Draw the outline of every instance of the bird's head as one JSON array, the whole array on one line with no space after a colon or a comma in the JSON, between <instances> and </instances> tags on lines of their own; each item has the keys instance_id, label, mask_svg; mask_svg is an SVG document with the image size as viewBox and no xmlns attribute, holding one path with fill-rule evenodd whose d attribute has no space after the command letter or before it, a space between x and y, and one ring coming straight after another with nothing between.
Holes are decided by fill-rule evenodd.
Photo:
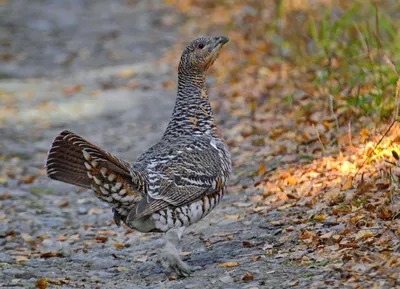
<instances>
[{"instance_id":1,"label":"bird's head","mask_svg":"<svg viewBox=\"0 0 400 289\"><path fill-rule=\"evenodd\" d=\"M210 37L212 36L204 36L196 39L191 42L184 50L182 54L180 63L179 67L179 71L186 74L189 73L199 75L205 75L208 69L214 62L217 58L220 50L224 44L225 44L230 40L224 36Z\"/></svg>"}]
</instances>

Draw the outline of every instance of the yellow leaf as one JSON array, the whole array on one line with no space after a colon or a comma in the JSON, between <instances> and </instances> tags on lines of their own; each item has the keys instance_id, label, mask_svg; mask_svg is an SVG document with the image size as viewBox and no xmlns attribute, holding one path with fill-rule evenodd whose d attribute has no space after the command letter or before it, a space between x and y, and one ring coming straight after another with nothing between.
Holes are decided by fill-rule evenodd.
<instances>
[{"instance_id":1,"label":"yellow leaf","mask_svg":"<svg viewBox=\"0 0 400 289\"><path fill-rule=\"evenodd\" d=\"M117 233L115 231L111 230L101 230L97 231L98 234L103 235L116 235Z\"/></svg>"},{"instance_id":2,"label":"yellow leaf","mask_svg":"<svg viewBox=\"0 0 400 289\"><path fill-rule=\"evenodd\" d=\"M264 174L266 171L266 165L267 164L263 163L259 165L257 173L258 173L258 177L259 176L265 175Z\"/></svg>"},{"instance_id":3,"label":"yellow leaf","mask_svg":"<svg viewBox=\"0 0 400 289\"><path fill-rule=\"evenodd\" d=\"M125 69L121 70L120 72L118 72L117 76L121 78L129 78L133 76L134 74L133 70L131 69Z\"/></svg>"},{"instance_id":4,"label":"yellow leaf","mask_svg":"<svg viewBox=\"0 0 400 289\"><path fill-rule=\"evenodd\" d=\"M239 266L239 262L225 262L227 263L223 263L218 266L222 267L234 267Z\"/></svg>"},{"instance_id":5,"label":"yellow leaf","mask_svg":"<svg viewBox=\"0 0 400 289\"><path fill-rule=\"evenodd\" d=\"M126 246L122 243L117 243L119 242L115 243L114 242L114 246L117 250L118 249L125 247Z\"/></svg>"},{"instance_id":6,"label":"yellow leaf","mask_svg":"<svg viewBox=\"0 0 400 289\"><path fill-rule=\"evenodd\" d=\"M42 289L46 289L48 284L47 279L45 278L40 278L42 279L38 279L35 283L36 288Z\"/></svg>"},{"instance_id":7,"label":"yellow leaf","mask_svg":"<svg viewBox=\"0 0 400 289\"><path fill-rule=\"evenodd\" d=\"M326 217L324 214L320 214L320 215L313 216L315 217L313 219L317 221L323 221L327 218Z\"/></svg>"},{"instance_id":8,"label":"yellow leaf","mask_svg":"<svg viewBox=\"0 0 400 289\"><path fill-rule=\"evenodd\" d=\"M124 267L117 267L117 271L120 272L128 272L128 269Z\"/></svg>"},{"instance_id":9,"label":"yellow leaf","mask_svg":"<svg viewBox=\"0 0 400 289\"><path fill-rule=\"evenodd\" d=\"M227 215L223 218L228 219L240 219L240 215Z\"/></svg>"}]
</instances>

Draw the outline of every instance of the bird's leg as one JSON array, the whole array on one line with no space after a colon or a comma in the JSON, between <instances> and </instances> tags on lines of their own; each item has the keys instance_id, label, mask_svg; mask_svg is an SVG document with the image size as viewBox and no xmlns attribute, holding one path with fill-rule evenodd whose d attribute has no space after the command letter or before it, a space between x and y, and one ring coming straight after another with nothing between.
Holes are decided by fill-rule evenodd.
<instances>
[{"instance_id":1,"label":"bird's leg","mask_svg":"<svg viewBox=\"0 0 400 289\"><path fill-rule=\"evenodd\" d=\"M180 259L180 253L182 248L182 244L181 240L185 227L178 228L174 228L169 230L165 235L164 239L165 243L163 248L161 251L161 263L166 270L171 270L175 271L177 275L185 277L189 276L192 271L189 265L184 262Z\"/></svg>"}]
</instances>

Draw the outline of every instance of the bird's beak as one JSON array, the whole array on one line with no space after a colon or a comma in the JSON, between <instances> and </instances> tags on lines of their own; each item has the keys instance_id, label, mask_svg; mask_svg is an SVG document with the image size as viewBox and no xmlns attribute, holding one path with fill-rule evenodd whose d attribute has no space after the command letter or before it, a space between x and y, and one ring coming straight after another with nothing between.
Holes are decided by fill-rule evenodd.
<instances>
[{"instance_id":1,"label":"bird's beak","mask_svg":"<svg viewBox=\"0 0 400 289\"><path fill-rule=\"evenodd\" d=\"M217 36L219 37L215 37L216 42L216 46L219 45L224 46L222 45L226 44L229 40L230 39L224 36Z\"/></svg>"}]
</instances>

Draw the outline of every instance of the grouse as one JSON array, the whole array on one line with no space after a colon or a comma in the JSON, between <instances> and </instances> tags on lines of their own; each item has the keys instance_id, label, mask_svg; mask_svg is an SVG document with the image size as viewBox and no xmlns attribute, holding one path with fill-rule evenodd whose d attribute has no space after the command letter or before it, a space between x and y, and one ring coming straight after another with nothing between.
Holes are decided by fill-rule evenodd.
<instances>
[{"instance_id":1,"label":"grouse","mask_svg":"<svg viewBox=\"0 0 400 289\"><path fill-rule=\"evenodd\" d=\"M206 78L208 70L217 58L222 47L230 40L226 36L217 37L200 37L191 42L183 51L178 70L178 85L177 98L171 119L160 141L145 152L134 163L129 163L116 157L74 133L64 129L54 140L47 157L46 168L48 177L60 181L83 187L92 189L98 198L108 203L113 208L115 224L119 225L123 223L129 227L141 232L165 232L165 244L161 252L161 263L168 270L172 270L181 276L188 276L192 271L191 267L180 259L181 239L185 228L198 221L211 212L221 200L225 193L226 185L232 169L230 153L217 127L206 89Z\"/></svg>"}]
</instances>

